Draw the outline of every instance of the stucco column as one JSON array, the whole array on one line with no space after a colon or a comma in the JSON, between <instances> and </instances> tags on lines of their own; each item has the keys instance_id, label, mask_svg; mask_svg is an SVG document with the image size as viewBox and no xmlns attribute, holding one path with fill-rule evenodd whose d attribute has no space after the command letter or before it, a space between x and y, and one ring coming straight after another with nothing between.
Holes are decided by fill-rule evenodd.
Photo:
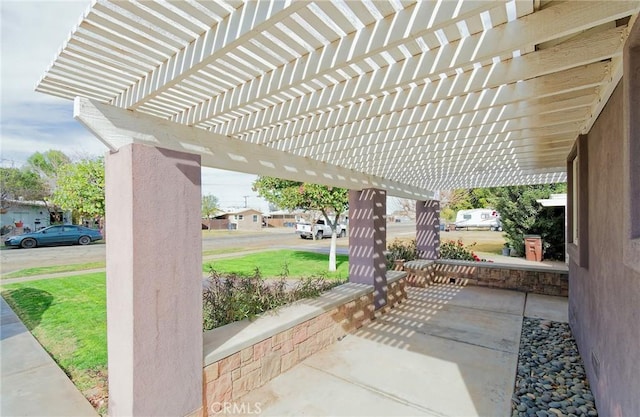
<instances>
[{"instance_id":1,"label":"stucco column","mask_svg":"<svg viewBox=\"0 0 640 417\"><path fill-rule=\"evenodd\" d=\"M386 191L377 189L366 189L361 191L349 190L349 281L366 284L374 286L374 305L377 310L386 304L387 287L386 276L386 260L384 254L386 247Z\"/></svg>"},{"instance_id":2,"label":"stucco column","mask_svg":"<svg viewBox=\"0 0 640 417\"><path fill-rule=\"evenodd\" d=\"M202 337L202 272L200 156L136 144L124 146L106 156L107 298L109 401L109 416L183 416L200 408L202 403L203 344Z\"/></svg>"},{"instance_id":3,"label":"stucco column","mask_svg":"<svg viewBox=\"0 0 640 417\"><path fill-rule=\"evenodd\" d=\"M440 235L439 230L440 205L438 200L430 200L426 201L416 201L416 243L419 258L431 260L439 258Z\"/></svg>"}]
</instances>

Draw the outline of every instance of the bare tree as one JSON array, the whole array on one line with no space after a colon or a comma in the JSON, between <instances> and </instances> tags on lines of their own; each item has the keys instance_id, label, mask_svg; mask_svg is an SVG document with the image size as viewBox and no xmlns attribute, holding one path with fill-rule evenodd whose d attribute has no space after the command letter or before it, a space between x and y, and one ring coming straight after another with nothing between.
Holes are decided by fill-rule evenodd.
<instances>
[{"instance_id":1,"label":"bare tree","mask_svg":"<svg viewBox=\"0 0 640 417\"><path fill-rule=\"evenodd\" d=\"M407 217L412 220L415 220L416 216L416 201L411 199L395 197L394 199L394 203L399 209L400 214Z\"/></svg>"}]
</instances>

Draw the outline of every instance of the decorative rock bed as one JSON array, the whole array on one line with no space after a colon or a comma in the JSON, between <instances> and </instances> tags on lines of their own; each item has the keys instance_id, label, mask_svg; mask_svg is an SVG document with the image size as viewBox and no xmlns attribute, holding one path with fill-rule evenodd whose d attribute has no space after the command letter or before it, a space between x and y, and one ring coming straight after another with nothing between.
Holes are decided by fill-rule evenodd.
<instances>
[{"instance_id":1,"label":"decorative rock bed","mask_svg":"<svg viewBox=\"0 0 640 417\"><path fill-rule=\"evenodd\" d=\"M548 417L565 416L569 417L588 416L593 417L598 415L586 376L582 361L568 324L524 317L523 323L514 393L512 399L512 417Z\"/></svg>"}]
</instances>

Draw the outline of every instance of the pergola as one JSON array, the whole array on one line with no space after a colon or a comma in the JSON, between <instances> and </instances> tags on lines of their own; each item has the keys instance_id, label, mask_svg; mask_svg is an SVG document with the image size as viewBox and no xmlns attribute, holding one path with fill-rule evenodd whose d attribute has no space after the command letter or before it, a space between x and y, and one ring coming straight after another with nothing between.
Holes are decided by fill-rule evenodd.
<instances>
[{"instance_id":1,"label":"pergola","mask_svg":"<svg viewBox=\"0 0 640 417\"><path fill-rule=\"evenodd\" d=\"M640 8L640 1L549 1L545 0L439 1L369 0L299 1L188 0L172 2L130 1L94 1L36 88L40 92L75 100L75 117L113 151L107 157L109 343L112 414L153 414L153 410L184 415L198 407L201 339L198 317L200 290L199 181L200 165L349 188L351 199L351 279L381 286L384 281L378 258L384 248L384 195L393 195L423 202L434 198L434 190L567 181L567 157L577 137L588 132L623 75L623 46ZM426 219L417 232L431 232L438 204L420 203ZM168 376L185 384L168 400L164 389ZM151 221L143 215L151 209L172 221ZM189 364L174 369L177 358ZM424 241L421 248L427 253L431 243ZM160 357L167 365L148 362Z\"/></svg>"}]
</instances>

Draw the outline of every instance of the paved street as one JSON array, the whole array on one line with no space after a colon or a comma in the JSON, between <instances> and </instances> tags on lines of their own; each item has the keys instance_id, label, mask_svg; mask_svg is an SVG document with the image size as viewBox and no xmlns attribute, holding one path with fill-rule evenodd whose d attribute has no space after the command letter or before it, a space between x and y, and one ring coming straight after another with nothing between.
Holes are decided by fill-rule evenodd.
<instances>
[{"instance_id":1,"label":"paved street","mask_svg":"<svg viewBox=\"0 0 640 417\"><path fill-rule=\"evenodd\" d=\"M105 261L105 252L106 246L103 242L86 246L65 246L36 248L27 250L23 249L5 249L0 251L1 273L4 274L25 268L75 264ZM203 232L203 251L208 251L232 248L240 248L248 250L267 248L328 249L330 244L330 239L318 241L300 239L292 228L279 228L277 229L265 229L259 232L207 232ZM410 223L402 224L389 224L388 241L396 237L410 237L415 235L415 224ZM348 248L348 239L338 239L338 248Z\"/></svg>"},{"instance_id":2,"label":"paved street","mask_svg":"<svg viewBox=\"0 0 640 417\"><path fill-rule=\"evenodd\" d=\"M225 231L203 232L202 245L205 259L213 255L211 251L230 249L236 249L232 252L247 251L258 251L266 249L300 249L321 252L329 252L330 239L324 239L320 241L301 239L297 236L292 228L278 228L276 229L264 229L258 232ZM26 268L80 264L95 262L104 262L106 245L102 242L85 246L77 246L39 247L32 249L5 249L0 252L0 274L6 274ZM475 242L482 243L503 243L502 233L481 230L471 231L441 232L441 240L452 240L461 239L468 244ZM415 223L388 223L387 242L391 242L396 238L410 238L415 237ZM496 262L523 264L532 263L523 258L503 257L499 255L484 253L483 256ZM338 253L347 253L349 238L342 238L337 240ZM564 263L551 261L544 261L533 265L560 267L564 267ZM223 253L219 256L231 256L231 253Z\"/></svg>"},{"instance_id":3,"label":"paved street","mask_svg":"<svg viewBox=\"0 0 640 417\"><path fill-rule=\"evenodd\" d=\"M29 249L6 248L0 252L1 272L3 274L26 268L97 262L104 261L106 245L99 243L86 246L78 246L40 247Z\"/></svg>"}]
</instances>

